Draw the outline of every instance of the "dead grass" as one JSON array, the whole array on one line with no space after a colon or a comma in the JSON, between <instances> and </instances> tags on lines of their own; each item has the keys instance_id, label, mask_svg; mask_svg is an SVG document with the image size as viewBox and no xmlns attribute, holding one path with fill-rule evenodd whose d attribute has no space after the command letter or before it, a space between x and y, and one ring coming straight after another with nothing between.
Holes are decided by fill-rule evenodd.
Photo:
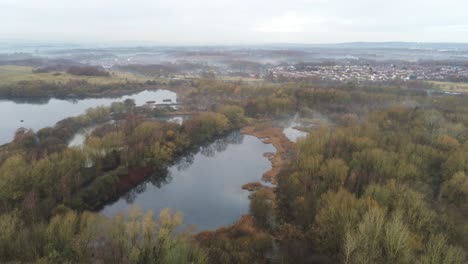
<instances>
[{"instance_id":1,"label":"dead grass","mask_svg":"<svg viewBox=\"0 0 468 264\"><path fill-rule=\"evenodd\" d=\"M255 223L255 219L249 215L243 215L237 222L230 226L226 227L222 227L214 231L205 231L197 234L195 237L196 240L202 243L207 241L211 241L222 238L227 239L235 239L241 237L245 237L254 236L259 234L263 232L258 227Z\"/></svg>"},{"instance_id":2,"label":"dead grass","mask_svg":"<svg viewBox=\"0 0 468 264\"><path fill-rule=\"evenodd\" d=\"M241 188L252 192L253 191L257 191L265 187L262 183L258 182L253 182L245 184Z\"/></svg>"},{"instance_id":3,"label":"dead grass","mask_svg":"<svg viewBox=\"0 0 468 264\"><path fill-rule=\"evenodd\" d=\"M463 83L447 82L431 81L430 83L436 85L434 86L440 90L448 92L453 92L468 93L468 83Z\"/></svg>"}]
</instances>

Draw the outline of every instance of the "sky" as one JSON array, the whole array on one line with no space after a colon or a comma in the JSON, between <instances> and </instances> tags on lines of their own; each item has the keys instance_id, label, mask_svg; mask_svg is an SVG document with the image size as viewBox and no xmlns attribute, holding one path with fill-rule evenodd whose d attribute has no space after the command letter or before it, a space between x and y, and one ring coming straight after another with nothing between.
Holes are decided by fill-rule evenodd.
<instances>
[{"instance_id":1,"label":"sky","mask_svg":"<svg viewBox=\"0 0 468 264\"><path fill-rule=\"evenodd\" d=\"M171 0L0 0L0 40L87 42L115 42L150 43L168 45L221 45L289 43L310 44L354 42L362 41L371 42L394 41L423 42L468 42L468 0L297 0L196 0L191 1Z\"/></svg>"}]
</instances>

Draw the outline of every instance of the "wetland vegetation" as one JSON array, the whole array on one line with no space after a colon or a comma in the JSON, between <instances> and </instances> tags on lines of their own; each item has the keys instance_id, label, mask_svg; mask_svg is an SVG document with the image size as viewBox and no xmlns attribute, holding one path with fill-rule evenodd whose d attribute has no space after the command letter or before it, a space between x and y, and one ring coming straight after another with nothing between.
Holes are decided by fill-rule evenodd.
<instances>
[{"instance_id":1,"label":"wetland vegetation","mask_svg":"<svg viewBox=\"0 0 468 264\"><path fill-rule=\"evenodd\" d=\"M75 263L89 262L116 263L265 263L272 262L295 263L466 263L468 212L468 97L462 95L432 94L407 86L373 85L351 83L325 86L306 81L284 83L228 81L213 79L192 79L179 87L180 108L163 107L127 100L89 109L81 115L64 119L53 126L34 130L18 129L11 142L0 147L0 225L4 231L0 236L0 260L4 262ZM277 121L299 117L310 122L287 127L308 131L295 143L288 139ZM69 147L68 143L78 130L99 124L87 137L81 147ZM203 230L230 224L238 218L233 225L195 234L186 226L198 223ZM187 201L209 208L193 215ZM164 117L178 116L183 113L188 116L180 123L164 121ZM182 214L163 209L166 205L185 212L188 225L182 224ZM229 209L229 216L210 203L215 201ZM126 201L133 201L148 212L127 206ZM244 139L243 144L224 142L232 137ZM241 197L241 204L227 205L233 198ZM250 182L249 192L240 188ZM184 170L193 177L184 180ZM221 182L230 183L228 188L222 189ZM232 174L223 172L229 166Z\"/></svg>"}]
</instances>

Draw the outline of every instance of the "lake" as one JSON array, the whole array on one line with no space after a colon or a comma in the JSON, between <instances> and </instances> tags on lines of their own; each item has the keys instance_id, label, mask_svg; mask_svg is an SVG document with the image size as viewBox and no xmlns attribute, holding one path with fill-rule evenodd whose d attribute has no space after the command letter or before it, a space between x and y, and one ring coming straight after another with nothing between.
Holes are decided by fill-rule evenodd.
<instances>
[{"instance_id":1,"label":"lake","mask_svg":"<svg viewBox=\"0 0 468 264\"><path fill-rule=\"evenodd\" d=\"M184 223L188 225L194 225L200 230L211 230L234 223L242 215L249 212L249 192L240 187L246 183L260 181L263 173L271 169L271 163L262 155L267 152L275 152L275 148L269 144L265 144L255 137L247 135L243 135L237 131L217 140L209 145L200 148L195 152L185 156L168 169L167 175L156 175L149 177L147 181L135 187L117 201L104 207L101 212L108 216L112 216L119 212L125 213L129 207L135 206L140 208L144 211L153 210L157 215L164 208L169 208L173 211L181 211L184 215Z\"/></svg>"},{"instance_id":2,"label":"lake","mask_svg":"<svg viewBox=\"0 0 468 264\"><path fill-rule=\"evenodd\" d=\"M55 125L59 121L65 118L79 115L84 113L86 109L103 105L108 107L112 102L121 101L128 99L133 99L137 105L142 105L149 101L154 101L158 104L167 104L176 103L177 99L176 93L166 90L158 90L150 91L146 90L135 94L112 98L83 99L81 100L69 100L51 99L42 104L26 102L16 102L9 100L0 100L0 145L10 142L13 138L15 131L21 127L30 128L36 131L42 128ZM164 102L163 99L171 99L171 102Z\"/></svg>"},{"instance_id":3,"label":"lake","mask_svg":"<svg viewBox=\"0 0 468 264\"><path fill-rule=\"evenodd\" d=\"M156 173L121 197L103 208L101 212L108 216L112 216L119 212L125 212L130 206L136 206L145 211L152 210L157 214L164 208L169 208L174 211L181 211L184 215L186 225L196 225L199 230L209 230L232 224L242 215L249 212L249 192L240 187L246 183L260 181L263 173L271 169L271 163L262 155L267 152L275 152L275 148L269 144L265 144L255 137L247 135L243 135L237 131L216 140L181 158L164 173ZM137 105L142 105L149 101L154 101L158 104L162 104L164 99L171 99L171 103L176 103L177 95L173 92L165 90L143 91L142 92L116 98L108 98L73 100L51 99L42 104L0 100L0 144L8 143L13 137L15 131L21 127L31 128L36 131L47 126L52 126L62 119L84 113L86 109L102 105L107 106L113 102L134 99ZM70 141L69 146L80 147L87 136L99 125L81 129ZM182 123L185 117L176 116L166 120L170 122Z\"/></svg>"}]
</instances>

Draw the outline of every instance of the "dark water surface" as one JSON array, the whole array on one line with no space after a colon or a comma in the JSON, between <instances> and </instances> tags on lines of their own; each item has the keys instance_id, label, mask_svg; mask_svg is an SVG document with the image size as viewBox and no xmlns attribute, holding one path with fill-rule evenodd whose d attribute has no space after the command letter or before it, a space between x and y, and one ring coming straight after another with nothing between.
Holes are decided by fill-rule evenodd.
<instances>
[{"instance_id":1,"label":"dark water surface","mask_svg":"<svg viewBox=\"0 0 468 264\"><path fill-rule=\"evenodd\" d=\"M234 132L202 148L195 153L188 155L169 168L167 176L155 175L129 192L114 203L105 207L101 212L108 216L112 216L119 212L124 212L130 207L135 206L140 208L144 211L151 210L157 214L164 208L169 208L173 211L181 211L184 215L184 223L190 225L196 225L199 230L213 229L234 223L243 214L248 213L249 207L248 191L240 189L242 185L249 182L260 181L262 174L271 168L271 163L264 157L263 153L276 151L272 145L265 144L255 137Z\"/></svg>"}]
</instances>

